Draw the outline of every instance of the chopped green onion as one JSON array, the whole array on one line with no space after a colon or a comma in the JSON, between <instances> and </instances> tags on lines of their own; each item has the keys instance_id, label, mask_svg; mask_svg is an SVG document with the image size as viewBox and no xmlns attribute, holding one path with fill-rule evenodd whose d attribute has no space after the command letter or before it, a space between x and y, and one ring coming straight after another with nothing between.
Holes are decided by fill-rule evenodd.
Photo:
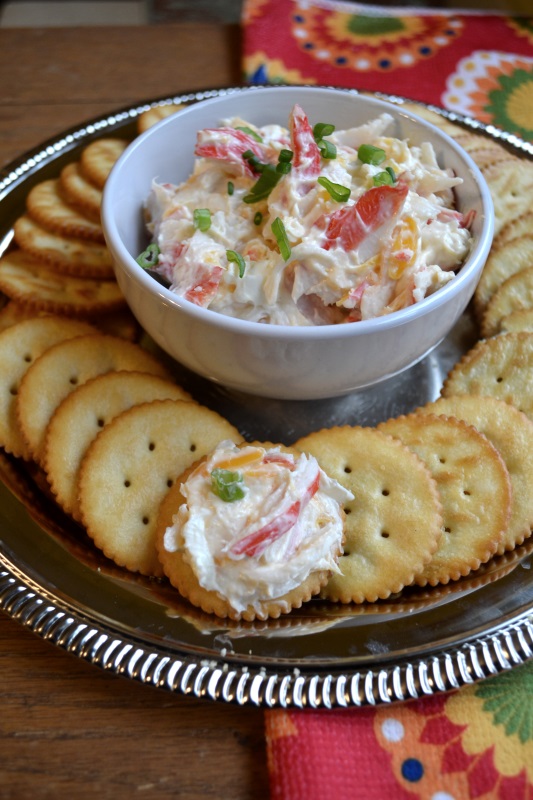
<instances>
[{"instance_id":1,"label":"chopped green onion","mask_svg":"<svg viewBox=\"0 0 533 800\"><path fill-rule=\"evenodd\" d=\"M254 224L257 226L261 224L263 217L262 213L258 211L254 216Z\"/></svg>"},{"instance_id":2,"label":"chopped green onion","mask_svg":"<svg viewBox=\"0 0 533 800\"><path fill-rule=\"evenodd\" d=\"M200 209L194 209L193 214L193 218L195 227L201 231L206 232L210 228L211 224L211 213L208 209L202 208Z\"/></svg>"},{"instance_id":3,"label":"chopped green onion","mask_svg":"<svg viewBox=\"0 0 533 800\"><path fill-rule=\"evenodd\" d=\"M278 163L290 163L292 160L294 154L293 151L284 148L280 150L278 157Z\"/></svg>"},{"instance_id":4,"label":"chopped green onion","mask_svg":"<svg viewBox=\"0 0 533 800\"><path fill-rule=\"evenodd\" d=\"M337 150L335 145L328 141L324 140L323 136L327 136L334 132L336 126L326 123L316 123L313 129L313 136L323 158L328 159L335 159L337 155Z\"/></svg>"},{"instance_id":5,"label":"chopped green onion","mask_svg":"<svg viewBox=\"0 0 533 800\"><path fill-rule=\"evenodd\" d=\"M257 173L262 173L267 165L262 163L258 158L251 150L246 150L242 156Z\"/></svg>"},{"instance_id":6,"label":"chopped green onion","mask_svg":"<svg viewBox=\"0 0 533 800\"><path fill-rule=\"evenodd\" d=\"M335 159L337 155L337 151L336 146L332 143L326 140L322 140L318 141L317 144L323 158L328 159Z\"/></svg>"},{"instance_id":7,"label":"chopped green onion","mask_svg":"<svg viewBox=\"0 0 533 800\"><path fill-rule=\"evenodd\" d=\"M394 180L389 171L385 170L378 173L373 176L373 182L374 186L392 185L394 184Z\"/></svg>"},{"instance_id":8,"label":"chopped green onion","mask_svg":"<svg viewBox=\"0 0 533 800\"><path fill-rule=\"evenodd\" d=\"M247 126L237 126L236 130L239 130L251 136L258 142L262 143L263 142L263 138L255 131L249 127Z\"/></svg>"},{"instance_id":9,"label":"chopped green onion","mask_svg":"<svg viewBox=\"0 0 533 800\"><path fill-rule=\"evenodd\" d=\"M376 166L382 163L386 158L386 152L381 148L376 147L370 144L362 144L358 150L358 158L364 163Z\"/></svg>"},{"instance_id":10,"label":"chopped green onion","mask_svg":"<svg viewBox=\"0 0 533 800\"><path fill-rule=\"evenodd\" d=\"M281 219L277 217L272 224L271 228L274 234L282 256L286 262L291 257L291 249L285 228Z\"/></svg>"},{"instance_id":11,"label":"chopped green onion","mask_svg":"<svg viewBox=\"0 0 533 800\"><path fill-rule=\"evenodd\" d=\"M245 269L245 262L243 256L237 252L233 250L226 250L226 255L229 262L233 262L237 264L239 271L239 276L241 279L244 275Z\"/></svg>"},{"instance_id":12,"label":"chopped green onion","mask_svg":"<svg viewBox=\"0 0 533 800\"><path fill-rule=\"evenodd\" d=\"M397 179L394 171L392 167L388 166L384 169L389 173L394 183Z\"/></svg>"},{"instance_id":13,"label":"chopped green onion","mask_svg":"<svg viewBox=\"0 0 533 800\"><path fill-rule=\"evenodd\" d=\"M321 176L316 181L326 189L332 198L338 202L344 202L348 200L351 193L351 189L340 184L334 183L325 177Z\"/></svg>"},{"instance_id":14,"label":"chopped green onion","mask_svg":"<svg viewBox=\"0 0 533 800\"><path fill-rule=\"evenodd\" d=\"M246 203L255 203L267 198L272 190L276 185L281 177L281 173L277 172L275 167L269 164L266 164L259 178L250 191L242 200Z\"/></svg>"},{"instance_id":15,"label":"chopped green onion","mask_svg":"<svg viewBox=\"0 0 533 800\"><path fill-rule=\"evenodd\" d=\"M214 494L225 502L232 502L241 499L245 496L243 485L243 477L241 473L224 469L216 468L211 473L211 488Z\"/></svg>"},{"instance_id":16,"label":"chopped green onion","mask_svg":"<svg viewBox=\"0 0 533 800\"><path fill-rule=\"evenodd\" d=\"M136 262L144 269L150 269L157 265L160 253L160 249L156 243L152 243L136 258Z\"/></svg>"},{"instance_id":17,"label":"chopped green onion","mask_svg":"<svg viewBox=\"0 0 533 800\"><path fill-rule=\"evenodd\" d=\"M250 193L243 197L243 202L251 204L258 202L267 198L280 179L283 174L287 174L291 170L291 166L290 162L293 156L293 152L287 149L281 149L278 159L278 164L275 166L269 163L263 164L256 159L250 151L246 151L243 156L256 170L261 173L259 178L250 191Z\"/></svg>"},{"instance_id":18,"label":"chopped green onion","mask_svg":"<svg viewBox=\"0 0 533 800\"><path fill-rule=\"evenodd\" d=\"M233 182L229 181L228 180L227 189L228 195L233 195L234 193L234 186Z\"/></svg>"},{"instance_id":19,"label":"chopped green onion","mask_svg":"<svg viewBox=\"0 0 533 800\"><path fill-rule=\"evenodd\" d=\"M313 128L313 137L317 143L322 140L324 136L328 136L332 134L335 130L335 126L331 124L325 123L317 123Z\"/></svg>"}]
</instances>

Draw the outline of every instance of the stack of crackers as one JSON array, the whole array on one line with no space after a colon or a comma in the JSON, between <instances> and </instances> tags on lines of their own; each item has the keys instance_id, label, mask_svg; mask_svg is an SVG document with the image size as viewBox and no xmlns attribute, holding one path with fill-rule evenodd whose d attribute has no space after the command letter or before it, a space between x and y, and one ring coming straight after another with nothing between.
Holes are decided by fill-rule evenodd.
<instances>
[{"instance_id":1,"label":"stack of crackers","mask_svg":"<svg viewBox=\"0 0 533 800\"><path fill-rule=\"evenodd\" d=\"M0 447L39 470L57 504L85 529L97 548L121 568L155 578L165 576L155 543L165 499L187 470L224 439L242 443L240 432L218 413L199 404L178 385L166 365L140 345L115 279L99 221L99 202L107 174L126 142L110 138L95 140L55 178L35 184L28 193L25 213L15 222L14 246L0 260L0 287L5 303L0 315ZM479 324L480 340L450 371L438 400L372 428L350 425L320 430L287 445L314 455L324 470L352 492L355 498L346 507L346 536L339 574L333 575L320 594L325 601L348 604L381 601L409 586L434 587L461 579L495 557L515 550L530 536L533 524L533 289L533 211L533 162L520 158L492 139L463 129L423 107L412 106L455 137L481 167L495 198L497 234L471 308ZM139 132L179 107L166 105L139 117Z\"/></svg>"}]
</instances>

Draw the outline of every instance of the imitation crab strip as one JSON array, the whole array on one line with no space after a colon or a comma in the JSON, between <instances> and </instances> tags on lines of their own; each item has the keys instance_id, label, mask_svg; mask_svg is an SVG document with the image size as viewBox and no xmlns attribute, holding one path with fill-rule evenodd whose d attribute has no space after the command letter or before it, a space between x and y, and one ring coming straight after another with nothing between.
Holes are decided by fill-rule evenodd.
<instances>
[{"instance_id":1,"label":"imitation crab strip","mask_svg":"<svg viewBox=\"0 0 533 800\"><path fill-rule=\"evenodd\" d=\"M276 516L268 523L258 530L247 535L233 544L229 551L229 555L235 557L241 556L258 557L271 544L280 538L295 526L302 511L319 489L320 481L320 471L317 469L304 491L301 498L292 503L286 510Z\"/></svg>"},{"instance_id":2,"label":"imitation crab strip","mask_svg":"<svg viewBox=\"0 0 533 800\"><path fill-rule=\"evenodd\" d=\"M195 154L200 157L211 158L240 167L248 175L252 177L256 175L251 164L242 155L250 150L260 161L268 161L269 150L252 136L238 129L229 127L223 127L214 129L204 129L198 133Z\"/></svg>"},{"instance_id":3,"label":"imitation crab strip","mask_svg":"<svg viewBox=\"0 0 533 800\"><path fill-rule=\"evenodd\" d=\"M198 277L194 284L188 289L184 295L185 299L201 307L207 307L217 293L223 271L222 267L218 266L210 267L209 268L204 265L200 265L198 272Z\"/></svg>"},{"instance_id":4,"label":"imitation crab strip","mask_svg":"<svg viewBox=\"0 0 533 800\"><path fill-rule=\"evenodd\" d=\"M291 140L291 144L294 155L292 163L293 169L302 178L315 178L320 173L321 167L321 155L320 150L315 140L308 118L302 108L297 103L292 109L289 120L289 125Z\"/></svg>"},{"instance_id":5,"label":"imitation crab strip","mask_svg":"<svg viewBox=\"0 0 533 800\"><path fill-rule=\"evenodd\" d=\"M326 251L337 245L348 251L355 249L364 239L398 214L403 206L409 190L405 182L400 181L393 186L385 185L371 188L367 191L352 205L344 207L330 215L325 234L326 240L323 246Z\"/></svg>"}]
</instances>

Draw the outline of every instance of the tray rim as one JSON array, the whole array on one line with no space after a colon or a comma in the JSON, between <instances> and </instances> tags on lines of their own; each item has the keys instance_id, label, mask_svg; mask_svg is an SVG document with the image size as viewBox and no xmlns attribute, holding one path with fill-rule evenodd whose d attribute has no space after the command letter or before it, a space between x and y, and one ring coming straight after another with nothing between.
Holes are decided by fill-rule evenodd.
<instances>
[{"instance_id":1,"label":"tray rim","mask_svg":"<svg viewBox=\"0 0 533 800\"><path fill-rule=\"evenodd\" d=\"M241 705L252 705L270 708L314 708L357 707L397 702L450 691L511 669L533 658L533 607L488 633L416 658L400 658L394 663L376 659L366 666L348 672L343 665L337 669L315 669L312 663L293 669L279 668L275 659L263 658L263 664L248 663L240 656L203 659L152 644L142 633L124 632L110 622L62 600L32 578L4 552L0 542L0 609L28 629L62 649L100 668L136 681L176 693ZM14 189L60 155L107 133L115 133L148 109L180 102L196 102L223 94L259 88L253 85L199 90L147 100L89 120L48 139L0 169L0 203ZM509 146L519 154L533 156L533 144L504 131L442 108L404 97L374 91L375 96L398 105L415 102L475 132L483 132ZM359 94L358 89L343 89L349 93Z\"/></svg>"}]
</instances>

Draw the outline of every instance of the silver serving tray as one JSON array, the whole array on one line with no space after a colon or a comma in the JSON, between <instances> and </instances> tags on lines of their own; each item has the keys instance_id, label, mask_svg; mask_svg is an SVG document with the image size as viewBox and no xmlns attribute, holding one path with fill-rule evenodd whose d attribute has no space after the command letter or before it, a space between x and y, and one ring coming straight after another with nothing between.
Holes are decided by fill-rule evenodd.
<instances>
[{"instance_id":1,"label":"silver serving tray","mask_svg":"<svg viewBox=\"0 0 533 800\"><path fill-rule=\"evenodd\" d=\"M122 571L95 549L82 529L60 511L47 492L42 474L0 452L0 609L52 643L104 669L170 691L244 705L328 708L383 704L447 691L519 665L533 656L533 618L532 541L512 553L496 558L465 579L432 589L412 588L376 604L342 606L316 601L276 621L235 624L206 615L187 604L167 583L150 580ZM383 384L339 399L308 402L266 400L242 395L208 383L176 365L176 377L198 400L224 414L246 437L290 443L315 429L340 424L372 425L436 398L448 370L476 340L477 330L467 311L451 334L425 360ZM39 149L20 158L0 174L0 251L10 244L14 220L23 212L27 192L35 182L57 175L64 164L78 157L80 149L99 136L135 137L137 116L152 106L196 101L228 92L246 92L246 88L208 90L157 99L91 121L43 144ZM520 155L533 155L532 145L508 134L431 106L452 121L498 140ZM401 105L403 98L379 95Z\"/></svg>"}]
</instances>

